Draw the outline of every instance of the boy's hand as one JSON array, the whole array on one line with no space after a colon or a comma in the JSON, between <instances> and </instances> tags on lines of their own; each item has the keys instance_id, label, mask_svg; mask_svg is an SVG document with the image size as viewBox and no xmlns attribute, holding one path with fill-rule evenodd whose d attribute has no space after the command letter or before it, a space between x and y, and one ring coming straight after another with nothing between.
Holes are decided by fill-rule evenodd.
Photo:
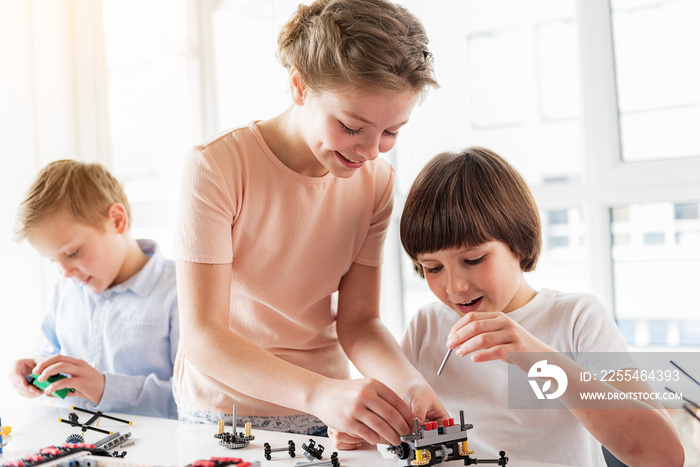
<instances>
[{"instance_id":1,"label":"boy's hand","mask_svg":"<svg viewBox=\"0 0 700 467\"><path fill-rule=\"evenodd\" d=\"M471 312L462 317L452 328L448 338L447 347L453 349L457 355L461 357L472 354L471 359L475 362L481 362L493 360L501 360L507 363L515 363L519 368L527 370L533 362L525 361L514 361L512 355L509 361L508 352L555 352L556 350L539 340L502 312Z\"/></svg>"},{"instance_id":2,"label":"boy's hand","mask_svg":"<svg viewBox=\"0 0 700 467\"><path fill-rule=\"evenodd\" d=\"M25 397L37 397L43 394L41 390L33 385L28 383L25 379L25 376L31 374L33 369L37 364L34 359L21 359L16 361L14 369L10 374L9 377L13 385L19 394Z\"/></svg>"},{"instance_id":3,"label":"boy's hand","mask_svg":"<svg viewBox=\"0 0 700 467\"><path fill-rule=\"evenodd\" d=\"M70 375L70 378L65 378L55 382L48 386L45 390L46 394L50 394L64 388L71 388L75 390L73 394L96 403L99 403L103 394L105 385L105 380L104 375L95 369L89 364L83 360L61 355L54 355L43 360L36 365L31 372L39 374L38 380L41 382L45 381L51 376L60 373Z\"/></svg>"}]
</instances>

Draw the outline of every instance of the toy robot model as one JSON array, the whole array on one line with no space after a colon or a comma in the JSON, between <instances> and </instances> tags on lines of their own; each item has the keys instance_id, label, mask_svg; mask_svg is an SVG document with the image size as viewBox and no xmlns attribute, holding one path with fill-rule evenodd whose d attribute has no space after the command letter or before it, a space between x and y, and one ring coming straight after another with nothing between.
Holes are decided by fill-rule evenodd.
<instances>
[{"instance_id":1,"label":"toy robot model","mask_svg":"<svg viewBox=\"0 0 700 467\"><path fill-rule=\"evenodd\" d=\"M420 429L417 417L414 421L413 434L401 437L402 444L396 446L391 444L387 450L397 455L400 467L417 466L430 466L453 460L463 460L465 465L484 463L496 464L503 466L507 465L508 459L503 451L499 451L499 459L477 459L469 456L475 452L469 450L467 432L473 425L464 423L464 413L460 410L460 425L456 426L453 419L443 420L443 426L438 428L437 422L427 422L424 430Z\"/></svg>"}]
</instances>

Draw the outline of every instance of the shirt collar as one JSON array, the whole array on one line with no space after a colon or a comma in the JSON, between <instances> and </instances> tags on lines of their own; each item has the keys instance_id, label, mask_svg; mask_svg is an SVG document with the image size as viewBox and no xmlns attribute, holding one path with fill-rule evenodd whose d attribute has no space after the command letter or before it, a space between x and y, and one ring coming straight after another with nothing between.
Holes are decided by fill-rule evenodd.
<instances>
[{"instance_id":1,"label":"shirt collar","mask_svg":"<svg viewBox=\"0 0 700 467\"><path fill-rule=\"evenodd\" d=\"M142 239L138 239L137 241L142 251L150 257L147 263L135 274L124 282L113 287L108 290L118 293L129 290L138 295L143 296L148 296L154 287L162 272L164 264L164 258L160 252L155 241Z\"/></svg>"}]
</instances>

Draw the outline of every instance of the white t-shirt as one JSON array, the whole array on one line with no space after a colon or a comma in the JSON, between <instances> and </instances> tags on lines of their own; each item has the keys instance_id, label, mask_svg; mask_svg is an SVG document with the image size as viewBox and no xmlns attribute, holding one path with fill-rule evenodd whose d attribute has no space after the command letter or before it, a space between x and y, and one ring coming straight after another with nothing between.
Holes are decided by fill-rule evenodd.
<instances>
[{"instance_id":1,"label":"white t-shirt","mask_svg":"<svg viewBox=\"0 0 700 467\"><path fill-rule=\"evenodd\" d=\"M530 460L589 467L606 466L599 443L567 409L508 409L508 364L501 361L475 363L468 357L460 358L453 354L439 377L437 371L445 355L448 333L459 318L458 314L439 301L422 307L413 318L401 341L402 348L407 356L435 390L451 416L457 418L460 410L464 410L466 422L475 425L469 433L469 445L477 458L495 457L500 450L505 450L507 456ZM588 294L565 294L544 288L531 301L521 308L511 312L507 315L540 340L562 352L570 353L577 362L584 352L627 352L626 342L598 299Z\"/></svg>"}]
</instances>

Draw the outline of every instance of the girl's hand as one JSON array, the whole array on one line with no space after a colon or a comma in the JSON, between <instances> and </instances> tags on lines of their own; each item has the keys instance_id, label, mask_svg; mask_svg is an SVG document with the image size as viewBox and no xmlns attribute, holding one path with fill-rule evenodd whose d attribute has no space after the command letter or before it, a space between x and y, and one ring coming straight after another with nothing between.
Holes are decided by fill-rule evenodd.
<instances>
[{"instance_id":1,"label":"girl's hand","mask_svg":"<svg viewBox=\"0 0 700 467\"><path fill-rule=\"evenodd\" d=\"M419 425L423 425L427 421L438 421L451 418L435 392L424 380L421 380L409 385L402 391L405 395L409 403L412 412L419 420ZM413 419L410 425L412 431L413 428Z\"/></svg>"},{"instance_id":2,"label":"girl's hand","mask_svg":"<svg viewBox=\"0 0 700 467\"><path fill-rule=\"evenodd\" d=\"M413 417L409 424L409 429L413 430L413 419L418 418L420 426L427 421L437 421L449 418L449 415L434 391L423 379L407 386L403 392L406 394ZM344 450L349 450L359 448L364 444L364 439L329 427L328 432L329 436L333 441L337 449ZM382 443L389 444L385 440L381 440ZM401 442L400 442L391 444L396 445Z\"/></svg>"},{"instance_id":3,"label":"girl's hand","mask_svg":"<svg viewBox=\"0 0 700 467\"><path fill-rule=\"evenodd\" d=\"M14 369L9 376L12 384L20 395L27 397L37 397L43 394L42 390L31 384L27 383L25 376L32 374L32 370L36 365L36 361L33 359L21 359L16 361Z\"/></svg>"},{"instance_id":4,"label":"girl's hand","mask_svg":"<svg viewBox=\"0 0 700 467\"><path fill-rule=\"evenodd\" d=\"M312 413L334 428L336 443L339 442L349 446L359 444L359 440L364 440L372 444L383 442L394 444L400 444L400 436L410 434L413 421L413 415L408 405L393 391L377 380L366 378L351 380L337 380L329 379L317 386L310 396L312 403Z\"/></svg>"},{"instance_id":5,"label":"girl's hand","mask_svg":"<svg viewBox=\"0 0 700 467\"><path fill-rule=\"evenodd\" d=\"M32 372L38 374L38 380L41 382L46 381L50 376L62 373L70 376L70 378L65 378L57 381L49 385L45 390L45 394L50 394L65 388L71 388L75 390L73 394L98 404L101 400L104 391L105 383L104 375L95 369L89 364L83 360L61 355L54 355L43 360L36 365Z\"/></svg>"},{"instance_id":6,"label":"girl's hand","mask_svg":"<svg viewBox=\"0 0 700 467\"><path fill-rule=\"evenodd\" d=\"M334 429L328 426L328 435L336 449L341 450L351 450L359 448L364 445L364 440L355 436Z\"/></svg>"},{"instance_id":7,"label":"girl's hand","mask_svg":"<svg viewBox=\"0 0 700 467\"><path fill-rule=\"evenodd\" d=\"M496 360L501 360L507 363L514 363L520 368L526 371L532 363L522 355L512 355L509 361L508 352L555 352L555 349L539 340L502 312L471 312L462 317L453 327L448 338L447 347L454 350L457 355L461 357L471 354L472 361L477 362Z\"/></svg>"}]
</instances>

